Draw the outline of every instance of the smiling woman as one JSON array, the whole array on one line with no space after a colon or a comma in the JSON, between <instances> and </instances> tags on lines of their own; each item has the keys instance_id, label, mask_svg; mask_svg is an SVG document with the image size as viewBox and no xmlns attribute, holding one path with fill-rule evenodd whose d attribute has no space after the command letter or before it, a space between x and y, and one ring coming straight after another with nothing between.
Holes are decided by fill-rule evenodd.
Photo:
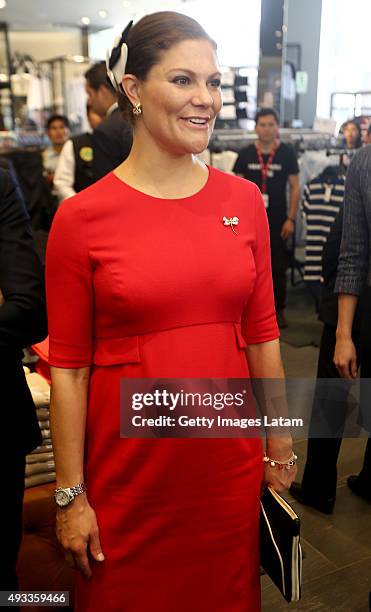
<instances>
[{"instance_id":1,"label":"smiling woman","mask_svg":"<svg viewBox=\"0 0 371 612\"><path fill-rule=\"evenodd\" d=\"M51 366L53 386L51 416L58 486L78 492L68 506L57 510L58 536L64 548L72 553L78 570L76 596L78 612L145 612L259 612L259 499L264 468L265 481L280 490L291 483L296 469L280 471L264 465L261 439L203 439L193 430L191 439L120 439L120 380L127 378L209 378L282 377L271 277L268 224L260 193L252 183L205 166L196 157L207 146L221 102L220 75L215 44L195 20L174 12L153 13L125 30L108 61L108 74L120 94L120 106L135 128L132 149L126 160L111 173L59 207L48 242L47 279ZM268 442L268 455L282 462L291 456L291 439L274 438Z\"/></svg>"},{"instance_id":2,"label":"smiling woman","mask_svg":"<svg viewBox=\"0 0 371 612\"><path fill-rule=\"evenodd\" d=\"M220 76L214 47L206 40L186 40L173 45L148 72L144 81L129 73L124 75L122 83L128 101L134 106L139 103L143 113L135 118L135 146L140 147L146 141L146 147L161 144L168 152L172 151L175 155L194 154L200 153L207 147L217 114L221 107Z\"/></svg>"},{"instance_id":3,"label":"smiling woman","mask_svg":"<svg viewBox=\"0 0 371 612\"><path fill-rule=\"evenodd\" d=\"M220 74L216 51L216 45L199 24L187 16L170 12L165 12L144 17L127 35L128 56L125 71L119 89L119 104L126 118L133 122L135 135L132 152L127 164L116 171L117 176L131 185L133 171L138 182L138 166L145 150L147 159L164 161L163 156L173 155L179 159L183 181L188 177L182 173L189 168L189 177L183 188L185 195L192 194L192 183L196 192L207 179L208 174L205 167L196 164L189 155L200 153L207 147L217 115L221 107ZM178 196L183 195L178 180L176 187ZM144 168L146 182L149 176L148 169ZM133 111L140 108L140 113Z\"/></svg>"}]
</instances>

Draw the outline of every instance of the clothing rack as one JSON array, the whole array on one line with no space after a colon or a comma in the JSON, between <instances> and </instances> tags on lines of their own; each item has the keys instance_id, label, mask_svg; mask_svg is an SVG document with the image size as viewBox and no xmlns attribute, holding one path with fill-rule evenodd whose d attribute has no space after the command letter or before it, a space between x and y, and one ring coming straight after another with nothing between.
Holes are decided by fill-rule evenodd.
<instances>
[{"instance_id":1,"label":"clothing rack","mask_svg":"<svg viewBox=\"0 0 371 612\"><path fill-rule=\"evenodd\" d=\"M331 148L336 140L332 135L303 128L298 129L284 128L280 128L280 139L282 142L291 143L298 154L308 150L326 150ZM210 140L209 149L212 152L221 152L227 150L238 152L244 147L252 143L256 140L256 132L239 128L234 129L215 129Z\"/></svg>"}]
</instances>

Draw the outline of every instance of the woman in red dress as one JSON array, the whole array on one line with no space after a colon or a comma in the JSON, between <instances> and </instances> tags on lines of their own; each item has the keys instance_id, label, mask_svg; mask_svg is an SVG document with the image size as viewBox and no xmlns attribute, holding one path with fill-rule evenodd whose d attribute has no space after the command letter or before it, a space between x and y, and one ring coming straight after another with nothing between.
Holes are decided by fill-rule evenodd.
<instances>
[{"instance_id":1,"label":"woman in red dress","mask_svg":"<svg viewBox=\"0 0 371 612\"><path fill-rule=\"evenodd\" d=\"M151 14L126 31L111 56L109 75L119 89L120 106L134 124L134 143L129 157L118 168L92 186L62 204L53 223L47 251L47 281L52 383L51 419L57 471L57 533L62 546L73 555L77 569L76 610L94 612L254 612L260 610L259 560L259 499L263 477L279 491L291 484L296 470L263 469L263 449L261 439L120 439L120 380L127 378L206 378L283 377L272 289L267 218L260 194L252 183L206 166L194 156L206 149L221 102L220 74L213 42L195 20L173 12ZM268 438L267 455L285 462L292 454L291 438ZM236 226L224 224L223 218L239 218Z\"/></svg>"}]
</instances>

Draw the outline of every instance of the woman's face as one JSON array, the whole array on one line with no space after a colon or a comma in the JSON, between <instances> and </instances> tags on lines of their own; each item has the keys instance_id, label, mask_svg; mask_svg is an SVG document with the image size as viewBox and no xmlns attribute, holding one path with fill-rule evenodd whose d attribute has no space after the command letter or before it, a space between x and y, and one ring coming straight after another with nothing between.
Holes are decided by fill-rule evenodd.
<instances>
[{"instance_id":1,"label":"woman's face","mask_svg":"<svg viewBox=\"0 0 371 612\"><path fill-rule=\"evenodd\" d=\"M355 145L359 134L356 125L352 123L348 123L344 128L343 132L345 141L347 145L347 146L352 147Z\"/></svg>"},{"instance_id":2,"label":"woman's face","mask_svg":"<svg viewBox=\"0 0 371 612\"><path fill-rule=\"evenodd\" d=\"M221 76L215 51L211 43L205 40L186 40L173 46L162 55L160 62L153 66L145 81L139 81L138 90L142 111L137 123L138 131L156 142L159 147L176 155L202 152L207 147L214 125L216 116L222 107L220 83Z\"/></svg>"}]
</instances>

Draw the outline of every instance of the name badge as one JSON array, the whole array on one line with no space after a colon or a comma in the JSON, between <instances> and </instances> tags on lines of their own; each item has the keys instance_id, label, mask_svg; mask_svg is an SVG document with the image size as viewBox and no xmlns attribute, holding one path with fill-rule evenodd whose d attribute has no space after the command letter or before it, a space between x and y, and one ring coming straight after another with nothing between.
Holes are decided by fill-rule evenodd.
<instances>
[{"instance_id":1,"label":"name badge","mask_svg":"<svg viewBox=\"0 0 371 612\"><path fill-rule=\"evenodd\" d=\"M263 201L266 209L267 208L269 207L269 195L267 194L262 194Z\"/></svg>"}]
</instances>

